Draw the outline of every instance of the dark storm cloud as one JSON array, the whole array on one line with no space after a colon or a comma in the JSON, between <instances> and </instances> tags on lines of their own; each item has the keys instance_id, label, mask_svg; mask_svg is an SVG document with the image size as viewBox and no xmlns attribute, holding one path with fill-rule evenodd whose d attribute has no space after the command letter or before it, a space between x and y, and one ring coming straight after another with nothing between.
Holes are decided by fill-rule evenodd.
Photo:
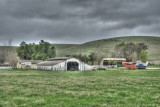
<instances>
[{"instance_id":1,"label":"dark storm cloud","mask_svg":"<svg viewBox=\"0 0 160 107\"><path fill-rule=\"evenodd\" d=\"M158 29L160 26L160 10L159 3L160 5L160 0L0 0L0 40L1 44L6 40L10 39L14 39L14 44L18 44L22 41L33 42L37 42L41 39L48 40L49 42L60 43L81 43L92 40L113 37L117 36L140 35L149 35L160 36L160 30Z\"/></svg>"}]
</instances>

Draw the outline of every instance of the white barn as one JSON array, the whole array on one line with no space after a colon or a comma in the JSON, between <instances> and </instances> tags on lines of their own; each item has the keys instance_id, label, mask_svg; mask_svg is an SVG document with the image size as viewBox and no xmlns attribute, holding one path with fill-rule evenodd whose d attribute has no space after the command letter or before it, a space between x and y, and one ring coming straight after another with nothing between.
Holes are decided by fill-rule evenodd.
<instances>
[{"instance_id":1,"label":"white barn","mask_svg":"<svg viewBox=\"0 0 160 107\"><path fill-rule=\"evenodd\" d=\"M75 58L67 57L61 57L57 58L53 58L46 61L40 62L42 63L37 64L37 69L47 70L58 71L81 71L92 70L93 68L93 67L87 64L86 64L83 62Z\"/></svg>"}]
</instances>

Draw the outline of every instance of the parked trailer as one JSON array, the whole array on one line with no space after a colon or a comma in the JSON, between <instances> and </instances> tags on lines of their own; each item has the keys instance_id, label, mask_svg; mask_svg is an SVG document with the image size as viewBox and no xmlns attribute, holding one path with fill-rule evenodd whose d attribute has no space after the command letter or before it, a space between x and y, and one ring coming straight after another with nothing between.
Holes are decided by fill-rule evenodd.
<instances>
[{"instance_id":1,"label":"parked trailer","mask_svg":"<svg viewBox=\"0 0 160 107\"><path fill-rule=\"evenodd\" d=\"M133 62L122 62L122 64L125 68L130 69L137 69L136 63L135 65Z\"/></svg>"}]
</instances>

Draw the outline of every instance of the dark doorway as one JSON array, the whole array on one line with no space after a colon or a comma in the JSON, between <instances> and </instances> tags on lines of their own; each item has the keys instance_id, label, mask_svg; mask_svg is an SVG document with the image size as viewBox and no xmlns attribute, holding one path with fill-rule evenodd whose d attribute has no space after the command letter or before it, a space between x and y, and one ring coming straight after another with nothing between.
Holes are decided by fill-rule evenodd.
<instances>
[{"instance_id":1,"label":"dark doorway","mask_svg":"<svg viewBox=\"0 0 160 107\"><path fill-rule=\"evenodd\" d=\"M79 70L78 67L79 69L79 64L76 62L68 62L67 65L67 71L78 71Z\"/></svg>"},{"instance_id":2,"label":"dark doorway","mask_svg":"<svg viewBox=\"0 0 160 107\"><path fill-rule=\"evenodd\" d=\"M103 63L104 66L109 65L109 61L104 60Z\"/></svg>"}]
</instances>

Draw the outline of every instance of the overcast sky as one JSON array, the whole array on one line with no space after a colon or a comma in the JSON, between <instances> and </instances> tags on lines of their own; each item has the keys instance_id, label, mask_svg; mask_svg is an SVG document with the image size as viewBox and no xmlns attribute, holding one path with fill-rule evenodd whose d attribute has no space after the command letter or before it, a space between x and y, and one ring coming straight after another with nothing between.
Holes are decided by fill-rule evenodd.
<instances>
[{"instance_id":1,"label":"overcast sky","mask_svg":"<svg viewBox=\"0 0 160 107\"><path fill-rule=\"evenodd\" d=\"M14 45L19 45L20 41L33 42L37 42L42 39L54 43L82 43L93 40L108 38L120 36L160 36L160 0L0 0L0 46L5 41L12 39Z\"/></svg>"}]
</instances>

